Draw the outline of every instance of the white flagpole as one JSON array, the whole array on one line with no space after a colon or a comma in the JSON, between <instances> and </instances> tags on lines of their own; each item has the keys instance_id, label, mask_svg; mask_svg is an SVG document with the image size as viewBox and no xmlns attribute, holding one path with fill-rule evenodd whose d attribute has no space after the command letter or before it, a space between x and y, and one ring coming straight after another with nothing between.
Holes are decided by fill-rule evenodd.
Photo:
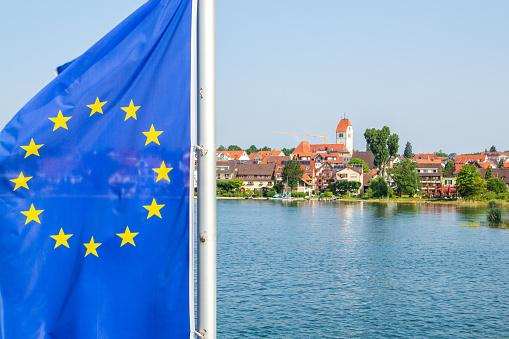
<instances>
[{"instance_id":1,"label":"white flagpole","mask_svg":"<svg viewBox=\"0 0 509 339\"><path fill-rule=\"evenodd\" d=\"M216 178L215 133L216 124L215 119L215 0L198 0L198 70L198 91L197 143L205 149L206 153L198 149L198 172L197 183L198 187L197 216L197 318L198 332L204 335L204 339L216 339L216 255L217 251L216 234Z\"/></svg>"}]
</instances>

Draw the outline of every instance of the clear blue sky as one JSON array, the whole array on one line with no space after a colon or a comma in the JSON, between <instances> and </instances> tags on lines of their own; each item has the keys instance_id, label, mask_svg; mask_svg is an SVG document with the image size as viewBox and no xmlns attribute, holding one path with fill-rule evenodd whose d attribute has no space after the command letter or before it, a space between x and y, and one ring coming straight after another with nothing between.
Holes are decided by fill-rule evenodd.
<instances>
[{"instance_id":1,"label":"clear blue sky","mask_svg":"<svg viewBox=\"0 0 509 339\"><path fill-rule=\"evenodd\" d=\"M295 147L303 137L275 134L271 131L318 134L328 133L332 142L336 126L345 112L354 127L354 148L365 150L363 134L366 128L388 126L400 136L400 153L410 140L414 153L439 151L462 153L481 151L494 145L500 150L509 150L509 19L509 1L501 0L370 1L316 0L216 0L217 30L217 145L236 144L247 149L251 144L276 148ZM78 0L74 1L54 0L0 0L0 102L0 125L4 126L23 105L54 77L55 67L77 57L144 2L140 0ZM311 138L310 142L319 143L321 139Z\"/></svg>"}]
</instances>

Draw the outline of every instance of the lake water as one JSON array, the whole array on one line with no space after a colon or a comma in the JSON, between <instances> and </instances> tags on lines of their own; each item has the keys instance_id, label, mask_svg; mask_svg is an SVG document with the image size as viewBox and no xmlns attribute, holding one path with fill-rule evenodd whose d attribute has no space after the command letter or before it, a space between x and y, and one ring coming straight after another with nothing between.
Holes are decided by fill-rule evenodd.
<instances>
[{"instance_id":1,"label":"lake water","mask_svg":"<svg viewBox=\"0 0 509 339\"><path fill-rule=\"evenodd\" d=\"M444 205L315 202L296 202L237 200L217 200L218 254L218 338L496 338L509 337L509 230L484 227L461 227L463 223L486 220L487 208L466 208Z\"/></svg>"}]
</instances>

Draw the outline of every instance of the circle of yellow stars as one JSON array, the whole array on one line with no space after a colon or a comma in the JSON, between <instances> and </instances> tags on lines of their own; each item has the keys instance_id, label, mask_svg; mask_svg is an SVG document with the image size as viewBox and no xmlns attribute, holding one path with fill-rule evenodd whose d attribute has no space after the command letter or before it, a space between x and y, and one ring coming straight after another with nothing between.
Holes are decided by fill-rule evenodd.
<instances>
[{"instance_id":1,"label":"circle of yellow stars","mask_svg":"<svg viewBox=\"0 0 509 339\"><path fill-rule=\"evenodd\" d=\"M62 129L68 130L67 124L73 116L64 116L60 109L56 116L47 118L53 123L53 132ZM65 234L63 228L60 228L59 234L49 236L55 240L54 250L62 246L70 248L68 241L74 234ZM37 210L33 203L27 211L20 211L26 217L25 226L32 221L41 224L39 216L45 210ZM148 211L147 219L156 216L162 219L161 210L165 205L157 203L155 198L153 198L151 204L142 206ZM127 225L124 232L115 234L122 239L120 247L129 244L135 246L134 238L140 232L132 232ZM28 181L34 178L31 176L27 176L21 171L18 177L10 180L14 185L13 192L22 187L29 191ZM156 131L154 125L152 124L147 132L142 132L146 139L145 146L153 143L160 145L158 138L164 131ZM32 137L28 145L22 145L21 148L26 151L24 158L34 155L40 157L39 150L45 144L37 144ZM172 168L167 166L163 160L160 167L151 169L158 175L155 179L156 183L162 180L171 181L168 175ZM103 244L95 241L93 235L89 242L82 244L86 247L85 258L90 254L100 257L96 249ZM125 107L119 107L126 112L124 122L131 118L137 120L137 112L141 106L135 106L131 99L129 105ZM93 117L95 113L104 114L103 107L108 101L101 101L97 96L95 102L86 106L91 109L89 117Z\"/></svg>"}]
</instances>

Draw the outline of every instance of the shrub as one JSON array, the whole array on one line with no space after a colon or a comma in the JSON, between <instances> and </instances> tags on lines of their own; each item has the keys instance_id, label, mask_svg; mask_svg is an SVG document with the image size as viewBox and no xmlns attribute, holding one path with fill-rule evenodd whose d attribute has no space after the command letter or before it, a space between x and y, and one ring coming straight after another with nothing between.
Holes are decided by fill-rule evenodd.
<instances>
[{"instance_id":1,"label":"shrub","mask_svg":"<svg viewBox=\"0 0 509 339\"><path fill-rule=\"evenodd\" d=\"M508 189L507 186L501 178L492 178L488 180L487 179L487 184L486 186L489 192L490 191L496 193L507 193Z\"/></svg>"},{"instance_id":2,"label":"shrub","mask_svg":"<svg viewBox=\"0 0 509 339\"><path fill-rule=\"evenodd\" d=\"M497 207L501 206L502 205L501 201L497 200L490 200L488 203L488 204L490 208Z\"/></svg>"},{"instance_id":3,"label":"shrub","mask_svg":"<svg viewBox=\"0 0 509 339\"><path fill-rule=\"evenodd\" d=\"M332 194L329 190L325 190L321 195L323 197L328 197L332 196Z\"/></svg>"},{"instance_id":4,"label":"shrub","mask_svg":"<svg viewBox=\"0 0 509 339\"><path fill-rule=\"evenodd\" d=\"M479 196L479 200L484 201L490 201L496 199L497 194L494 192L490 191L486 191Z\"/></svg>"},{"instance_id":5,"label":"shrub","mask_svg":"<svg viewBox=\"0 0 509 339\"><path fill-rule=\"evenodd\" d=\"M378 177L369 181L369 187L367 193L368 197L372 198L376 198L391 197L393 194L392 190L388 185L384 178L382 177Z\"/></svg>"},{"instance_id":6,"label":"shrub","mask_svg":"<svg viewBox=\"0 0 509 339\"><path fill-rule=\"evenodd\" d=\"M501 200L509 200L509 193L499 193L496 195L496 199Z\"/></svg>"},{"instance_id":7,"label":"shrub","mask_svg":"<svg viewBox=\"0 0 509 339\"><path fill-rule=\"evenodd\" d=\"M489 209L487 217L488 223L493 224L498 224L502 222L501 210L496 208Z\"/></svg>"}]
</instances>

